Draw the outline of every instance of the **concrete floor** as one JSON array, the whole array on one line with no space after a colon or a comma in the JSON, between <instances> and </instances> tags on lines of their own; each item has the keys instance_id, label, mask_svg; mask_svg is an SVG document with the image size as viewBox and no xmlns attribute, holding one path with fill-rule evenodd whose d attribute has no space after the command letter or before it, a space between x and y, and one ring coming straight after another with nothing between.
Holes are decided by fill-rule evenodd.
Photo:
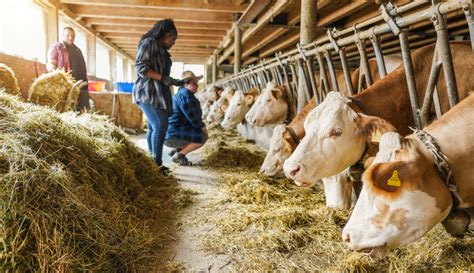
<instances>
[{"instance_id":1,"label":"concrete floor","mask_svg":"<svg viewBox=\"0 0 474 273\"><path fill-rule=\"evenodd\" d=\"M219 191L215 176L207 171L194 166L188 167L179 166L171 161L171 157L167 154L172 150L164 145L163 160L164 164L172 169L173 173L177 178L180 185L184 188L191 189L199 193L195 198L194 204L184 210L178 221L180 224L177 231L175 245L170 247L170 261L178 263L185 266L187 272L229 272L226 269L231 262L225 255L210 255L202 250L200 245L201 239L210 232L212 228L208 223L207 219L202 219L201 215L206 215L209 205L222 198L223 193ZM142 134L129 137L140 147L147 150L146 134ZM188 155L188 159L196 164L200 159L199 150Z\"/></svg>"}]
</instances>

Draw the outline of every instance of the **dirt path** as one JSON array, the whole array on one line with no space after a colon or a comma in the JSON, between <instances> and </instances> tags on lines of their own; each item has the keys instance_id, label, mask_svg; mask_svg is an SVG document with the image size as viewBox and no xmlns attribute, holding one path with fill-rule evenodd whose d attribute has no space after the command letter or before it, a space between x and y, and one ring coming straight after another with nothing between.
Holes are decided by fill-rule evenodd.
<instances>
[{"instance_id":1,"label":"dirt path","mask_svg":"<svg viewBox=\"0 0 474 273\"><path fill-rule=\"evenodd\" d=\"M168 153L170 149L164 146L163 160L165 165L170 166L179 183L183 188L192 190L197 193L193 198L193 204L187 208L179 215L174 244L169 246L168 255L169 261L183 266L187 271L198 272L228 272L230 263L229 259L224 255L211 255L205 252L201 248L201 240L212 230L212 226L207 222L210 217L218 217L212 209L212 216L210 207L212 207L225 197L218 187L216 177L209 172L198 167L186 167L178 166L172 162ZM145 135L131 136L131 139L139 146L146 150L147 148ZM201 156L197 152L189 155L189 159L193 162L198 162Z\"/></svg>"}]
</instances>

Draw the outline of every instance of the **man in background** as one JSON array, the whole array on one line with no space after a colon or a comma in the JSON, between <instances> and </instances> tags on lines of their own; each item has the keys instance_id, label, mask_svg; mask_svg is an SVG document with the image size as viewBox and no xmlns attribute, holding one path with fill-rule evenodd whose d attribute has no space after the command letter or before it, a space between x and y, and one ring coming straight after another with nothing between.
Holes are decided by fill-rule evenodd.
<instances>
[{"instance_id":1,"label":"man in background","mask_svg":"<svg viewBox=\"0 0 474 273\"><path fill-rule=\"evenodd\" d=\"M90 109L89 100L89 95L87 82L88 82L85 60L81 51L74 43L75 37L75 31L70 27L65 27L63 30L63 41L52 45L49 51L49 60L48 67L50 70L57 69L62 69L66 72L71 71L73 77L76 81L83 80L85 84L81 85L80 94L78 99L77 108L81 113L83 113Z\"/></svg>"}]
</instances>

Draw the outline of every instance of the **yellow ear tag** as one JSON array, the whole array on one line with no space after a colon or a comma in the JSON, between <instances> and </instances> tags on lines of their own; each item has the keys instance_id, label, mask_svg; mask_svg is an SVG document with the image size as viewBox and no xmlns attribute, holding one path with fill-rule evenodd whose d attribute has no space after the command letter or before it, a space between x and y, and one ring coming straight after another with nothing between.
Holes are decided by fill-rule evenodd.
<instances>
[{"instance_id":1,"label":"yellow ear tag","mask_svg":"<svg viewBox=\"0 0 474 273\"><path fill-rule=\"evenodd\" d=\"M371 138L371 142L380 142L380 139L382 135L381 131L378 129L372 134Z\"/></svg>"},{"instance_id":2,"label":"yellow ear tag","mask_svg":"<svg viewBox=\"0 0 474 273\"><path fill-rule=\"evenodd\" d=\"M401 185L401 181L398 176L398 171L396 170L394 170L392 175L387 182L387 185L396 187L400 187Z\"/></svg>"}]
</instances>

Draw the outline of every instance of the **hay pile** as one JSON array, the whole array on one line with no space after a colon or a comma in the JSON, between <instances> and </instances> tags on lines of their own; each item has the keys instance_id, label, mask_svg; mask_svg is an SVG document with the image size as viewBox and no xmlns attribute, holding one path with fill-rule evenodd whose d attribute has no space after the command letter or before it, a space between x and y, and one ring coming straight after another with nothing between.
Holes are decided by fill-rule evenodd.
<instances>
[{"instance_id":1,"label":"hay pile","mask_svg":"<svg viewBox=\"0 0 474 273\"><path fill-rule=\"evenodd\" d=\"M15 95L21 96L20 90L18 84L17 79L14 72L11 68L6 65L2 63L0 63L0 89L3 88L5 89L7 93Z\"/></svg>"},{"instance_id":2,"label":"hay pile","mask_svg":"<svg viewBox=\"0 0 474 273\"><path fill-rule=\"evenodd\" d=\"M190 202L190 193L178 189L174 178L162 176L151 158L133 144L118 127L102 116L88 114L77 116L73 113L60 114L48 108L21 102L15 97L0 91L0 182L0 212L2 216L0 228L0 266L2 272L62 272L83 271L106 272L147 272L156 270L155 266L160 265L161 251L165 251L169 242L173 240L174 225L177 206L187 206Z\"/></svg>"},{"instance_id":3,"label":"hay pile","mask_svg":"<svg viewBox=\"0 0 474 273\"><path fill-rule=\"evenodd\" d=\"M74 81L72 75L61 70L56 70L51 72L43 74L34 81L28 92L28 100L33 103L45 106L48 106L58 111L62 112L71 111L77 102L80 91L78 88L74 87ZM72 88L72 92L68 101L68 94Z\"/></svg>"},{"instance_id":4,"label":"hay pile","mask_svg":"<svg viewBox=\"0 0 474 273\"><path fill-rule=\"evenodd\" d=\"M203 247L208 251L228 255L232 261L230 271L254 271L261 272L278 271L285 272L306 271L315 272L338 271L374 272L389 271L419 271L474 270L474 238L468 238L460 240L451 238L439 225L421 240L404 248L389 251L385 258L373 259L363 254L348 250L341 239L341 232L349 217L350 211L325 208L324 194L320 186L311 189L299 188L287 179L275 179L262 176L256 172L263 157L259 160L254 161L255 167L249 168L250 163L243 167L235 166L232 158L228 161L221 157L219 167L213 167L215 155L222 147L232 150L240 148L242 154L256 154L257 148L238 137L235 133L223 132L215 128L210 131L211 138L206 145L205 154L210 161L204 160L203 165L217 173L220 178L220 184L228 197L212 206L216 214L221 214L212 222L216 227L210 235L203 239Z\"/></svg>"}]
</instances>

